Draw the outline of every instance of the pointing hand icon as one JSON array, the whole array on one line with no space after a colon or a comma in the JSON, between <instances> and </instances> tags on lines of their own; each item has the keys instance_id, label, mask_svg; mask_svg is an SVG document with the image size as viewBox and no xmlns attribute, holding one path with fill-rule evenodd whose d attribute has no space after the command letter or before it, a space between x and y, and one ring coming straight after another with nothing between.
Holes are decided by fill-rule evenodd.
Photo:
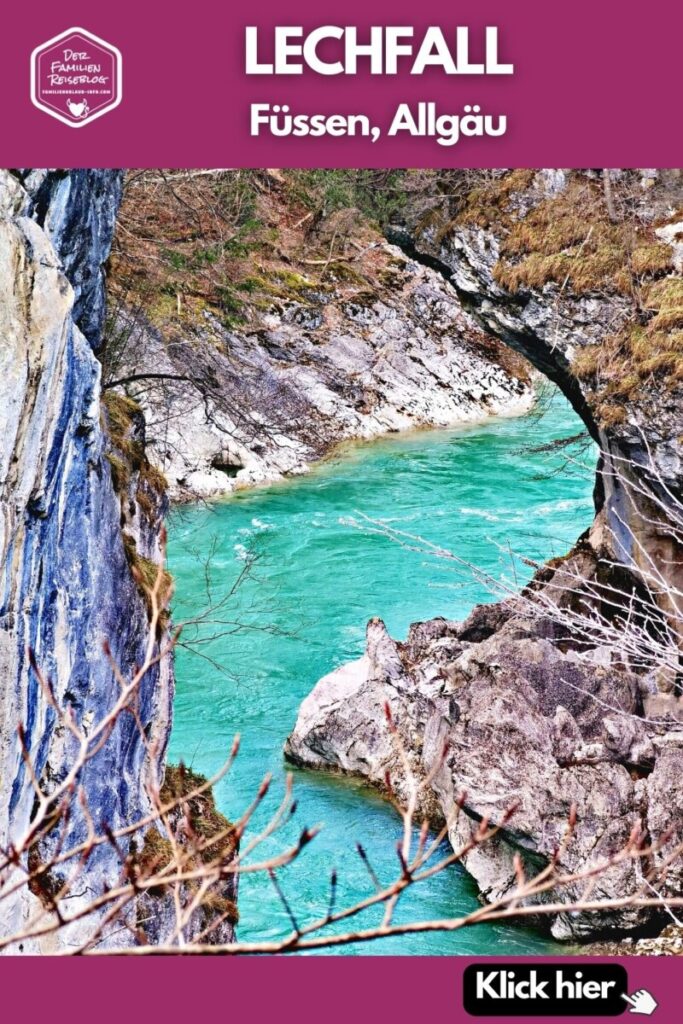
<instances>
[{"instance_id":1,"label":"pointing hand icon","mask_svg":"<svg viewBox=\"0 0 683 1024\"><path fill-rule=\"evenodd\" d=\"M651 994L646 989L642 989L635 992L630 996L624 994L622 998L630 1004L630 1013L644 1015L652 1015L659 1005Z\"/></svg>"}]
</instances>

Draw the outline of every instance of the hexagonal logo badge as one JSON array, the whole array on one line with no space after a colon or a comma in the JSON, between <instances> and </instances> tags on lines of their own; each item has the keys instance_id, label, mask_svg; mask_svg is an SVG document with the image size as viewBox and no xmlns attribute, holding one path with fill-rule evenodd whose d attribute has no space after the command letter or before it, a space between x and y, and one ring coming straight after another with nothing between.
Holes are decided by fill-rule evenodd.
<instances>
[{"instance_id":1,"label":"hexagonal logo badge","mask_svg":"<svg viewBox=\"0 0 683 1024\"><path fill-rule=\"evenodd\" d=\"M117 107L122 99L122 59L120 51L114 46L82 28L71 28L37 47L31 55L31 97L33 104L41 110L71 127L79 128L91 122Z\"/></svg>"}]
</instances>

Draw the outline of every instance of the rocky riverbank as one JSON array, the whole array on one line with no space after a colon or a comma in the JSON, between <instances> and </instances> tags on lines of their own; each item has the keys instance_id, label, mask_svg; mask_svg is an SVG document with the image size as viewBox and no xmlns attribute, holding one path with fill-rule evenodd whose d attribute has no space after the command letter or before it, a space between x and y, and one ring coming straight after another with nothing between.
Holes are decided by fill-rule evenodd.
<instances>
[{"instance_id":1,"label":"rocky riverbank","mask_svg":"<svg viewBox=\"0 0 683 1024\"><path fill-rule=\"evenodd\" d=\"M444 427L528 411L534 400L527 364L479 329L440 274L387 243L375 225L356 209L314 214L286 177L272 173L257 181L255 206L240 245L208 244L214 225L207 224L203 250L197 252L194 220L177 225L177 250L169 254L167 216L177 206L175 196L158 186L148 216L135 229L151 239L144 254L164 266L156 272L153 296L134 301L143 283L126 279L129 265L122 256L115 260L111 288L116 311L112 350L118 350L110 382L123 379L126 393L139 402L149 425L150 455L166 476L172 498L190 500L303 472L340 442L425 426ZM124 198L122 222L127 233L144 188L133 179ZM205 185L189 199L205 217L216 201L215 189ZM125 254L132 246L123 229L118 238ZM220 260L222 278L213 277ZM226 298L226 279L232 290Z\"/></svg>"}]
</instances>

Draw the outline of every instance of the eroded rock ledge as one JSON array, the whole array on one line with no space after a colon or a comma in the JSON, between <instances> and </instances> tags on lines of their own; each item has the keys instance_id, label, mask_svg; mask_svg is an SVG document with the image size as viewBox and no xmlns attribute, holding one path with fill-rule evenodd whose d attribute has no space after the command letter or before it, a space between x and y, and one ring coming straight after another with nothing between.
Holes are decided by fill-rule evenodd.
<instances>
[{"instance_id":1,"label":"eroded rock ledge","mask_svg":"<svg viewBox=\"0 0 683 1024\"><path fill-rule=\"evenodd\" d=\"M323 678L305 700L285 749L286 758L300 766L360 776L384 789L387 771L399 796L403 788L403 768L386 722L384 706L388 703L417 778L426 776L448 751L425 796L421 810L436 827L453 816L459 796L466 794L464 809L449 837L456 850L470 838L484 815L497 824L514 803L519 808L499 836L465 856L464 865L477 882L484 900L495 900L516 886L513 856L518 850L527 862L528 874L540 870L562 841L572 803L577 805L577 823L573 839L561 862L568 871L586 868L622 848L637 823L653 838L673 829L672 839L657 856L660 863L681 839L683 722L671 717L665 725L652 725L650 714L662 721L662 702L638 679L602 652L576 652L551 621L527 616L513 601L501 605L479 606L463 624L439 619L412 626L405 644L392 641L380 619L369 622L365 656ZM597 918L589 914L561 916L552 921L552 933L561 940L658 926L662 918L647 911L625 910ZM635 892L644 881L640 862L629 860L601 875L593 895L608 898ZM670 875L664 893L681 890L680 864ZM561 895L568 900L579 895L579 887Z\"/></svg>"}]
</instances>

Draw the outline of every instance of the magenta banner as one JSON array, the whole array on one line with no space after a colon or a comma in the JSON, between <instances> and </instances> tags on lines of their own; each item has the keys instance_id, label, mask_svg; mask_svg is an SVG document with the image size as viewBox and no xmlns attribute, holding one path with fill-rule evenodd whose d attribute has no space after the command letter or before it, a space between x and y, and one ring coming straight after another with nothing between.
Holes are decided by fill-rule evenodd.
<instances>
[{"instance_id":1,"label":"magenta banner","mask_svg":"<svg viewBox=\"0 0 683 1024\"><path fill-rule=\"evenodd\" d=\"M59 166L292 166L572 166L593 164L670 166L676 162L680 123L680 8L659 0L648 5L646 17L630 15L620 3L579 0L566 7L530 0L514 4L493 0L451 8L430 0L406 10L383 0L336 5L313 3L231 5L200 0L180 16L129 0L105 7L80 2L58 5L39 0L30 5L14 5L7 14L7 39L0 71L4 110L1 162L31 166L46 159ZM102 65L91 75L107 79L107 83L57 85L46 95L42 57L37 79L42 110L31 103L30 54L76 27L98 38L86 60L64 59L64 50L88 54L88 46L64 45L55 65ZM74 133L48 114L58 108L67 123L89 129ZM123 98L116 63L117 49L122 61Z\"/></svg>"},{"instance_id":2,"label":"magenta banner","mask_svg":"<svg viewBox=\"0 0 683 1024\"><path fill-rule=\"evenodd\" d=\"M656 1007L649 1012L634 1012L634 1005L618 995L621 1009L611 1012L551 1015L518 1009L515 1014L471 1015L464 1009L463 977L467 968L475 965L485 970L484 983L491 984L486 958L373 957L355 958L273 958L219 959L198 957L183 959L144 958L140 961L112 958L92 962L44 960L38 964L43 983L36 984L37 960L12 962L12 974L3 970L6 1014L24 1015L27 989L31 991L31 1018L55 1020L55 1024L88 1024L95 1017L104 1024L116 1024L128 1004L137 1018L153 1016L173 1024L224 1015L232 1019L279 1020L286 1024L323 1021L333 1024L387 1020L406 1022L441 1019L454 1022L535 1021L539 1024L561 1021L599 1024L610 1019L651 1019L658 1024L676 1024L680 1019L676 961L640 957L615 959L547 960L543 963L573 974L587 964L622 964L627 976L629 994L646 990ZM520 961L503 961L511 973ZM54 1000L53 985L63 994ZM525 962L533 968L539 962L531 958Z\"/></svg>"}]
</instances>

